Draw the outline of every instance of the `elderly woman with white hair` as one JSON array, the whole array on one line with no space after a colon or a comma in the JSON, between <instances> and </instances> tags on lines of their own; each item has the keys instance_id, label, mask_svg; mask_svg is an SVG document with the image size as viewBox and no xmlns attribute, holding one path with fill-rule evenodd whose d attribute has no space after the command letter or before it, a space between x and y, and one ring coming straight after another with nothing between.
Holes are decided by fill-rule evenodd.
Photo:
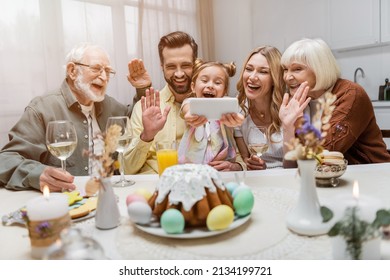
<instances>
[{"instance_id":1,"label":"elderly woman with white hair","mask_svg":"<svg viewBox=\"0 0 390 280\"><path fill-rule=\"evenodd\" d=\"M297 119L302 116L303 112L313 117L316 112L316 105L326 92L332 92L336 98L334 102L335 108L329 122L330 126L323 145L325 149L343 153L349 164L360 164L390 162L390 157L375 118L372 104L365 90L359 85L351 81L340 78L341 74L335 58L327 44L322 39L302 39L291 44L282 55L281 62L284 72L284 77L289 93L285 94L279 113L284 133L284 139L290 139L295 136L294 125Z\"/></svg>"}]
</instances>

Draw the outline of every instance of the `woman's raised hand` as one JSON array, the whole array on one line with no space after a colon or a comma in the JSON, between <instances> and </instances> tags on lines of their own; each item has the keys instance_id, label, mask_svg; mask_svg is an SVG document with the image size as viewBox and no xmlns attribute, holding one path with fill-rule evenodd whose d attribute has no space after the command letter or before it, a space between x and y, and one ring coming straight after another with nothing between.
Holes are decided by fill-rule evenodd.
<instances>
[{"instance_id":1,"label":"woman's raised hand","mask_svg":"<svg viewBox=\"0 0 390 280\"><path fill-rule=\"evenodd\" d=\"M279 117L282 123L282 126L284 129L289 128L293 128L295 123L297 119L303 115L303 112L311 100L307 95L310 89L307 82L303 82L293 96L285 92L283 99L279 112Z\"/></svg>"}]
</instances>

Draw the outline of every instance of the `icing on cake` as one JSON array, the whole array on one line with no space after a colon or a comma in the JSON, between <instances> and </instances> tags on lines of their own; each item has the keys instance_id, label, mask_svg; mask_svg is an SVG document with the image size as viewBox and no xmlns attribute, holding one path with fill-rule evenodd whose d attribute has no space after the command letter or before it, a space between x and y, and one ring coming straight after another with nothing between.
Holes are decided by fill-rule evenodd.
<instances>
[{"instance_id":1,"label":"icing on cake","mask_svg":"<svg viewBox=\"0 0 390 280\"><path fill-rule=\"evenodd\" d=\"M161 176L157 186L158 194L156 199L156 203L162 203L164 199L168 196L168 200L170 204L177 205L180 203L185 211L190 211L194 204L206 196L206 187L209 192L216 193L218 188L225 190L224 185L217 170L209 165L195 164L181 164L183 165L178 165L167 168Z\"/></svg>"}]
</instances>

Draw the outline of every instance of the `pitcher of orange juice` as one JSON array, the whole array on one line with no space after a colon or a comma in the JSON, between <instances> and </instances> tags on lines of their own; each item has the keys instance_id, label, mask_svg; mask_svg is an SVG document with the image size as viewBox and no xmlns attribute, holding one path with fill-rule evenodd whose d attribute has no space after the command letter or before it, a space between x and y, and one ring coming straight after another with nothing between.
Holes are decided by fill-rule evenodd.
<instances>
[{"instance_id":1,"label":"pitcher of orange juice","mask_svg":"<svg viewBox=\"0 0 390 280\"><path fill-rule=\"evenodd\" d=\"M163 173L166 168L178 164L178 153L176 147L176 141L174 140L172 141L160 141L156 142L156 151L158 167L159 177Z\"/></svg>"}]
</instances>

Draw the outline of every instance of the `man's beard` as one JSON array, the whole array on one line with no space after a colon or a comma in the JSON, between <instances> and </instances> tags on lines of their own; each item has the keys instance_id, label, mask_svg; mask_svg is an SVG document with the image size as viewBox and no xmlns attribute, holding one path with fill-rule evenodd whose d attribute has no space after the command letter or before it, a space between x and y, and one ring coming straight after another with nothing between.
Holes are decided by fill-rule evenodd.
<instances>
[{"instance_id":1,"label":"man's beard","mask_svg":"<svg viewBox=\"0 0 390 280\"><path fill-rule=\"evenodd\" d=\"M185 74L186 78L186 84L184 85L177 86L174 81L174 76L170 77L169 79L164 76L165 79L168 84L173 91L178 94L185 94L189 93L190 89L191 82L191 78L189 76Z\"/></svg>"},{"instance_id":2,"label":"man's beard","mask_svg":"<svg viewBox=\"0 0 390 280\"><path fill-rule=\"evenodd\" d=\"M86 83L81 81L82 77L82 75L79 75L75 81L75 85L76 89L80 91L80 93L82 93L84 97L92 101L93 102L99 102L103 101L105 97L105 93L106 89L104 88L101 96L97 96L91 89L91 83Z\"/></svg>"}]
</instances>

